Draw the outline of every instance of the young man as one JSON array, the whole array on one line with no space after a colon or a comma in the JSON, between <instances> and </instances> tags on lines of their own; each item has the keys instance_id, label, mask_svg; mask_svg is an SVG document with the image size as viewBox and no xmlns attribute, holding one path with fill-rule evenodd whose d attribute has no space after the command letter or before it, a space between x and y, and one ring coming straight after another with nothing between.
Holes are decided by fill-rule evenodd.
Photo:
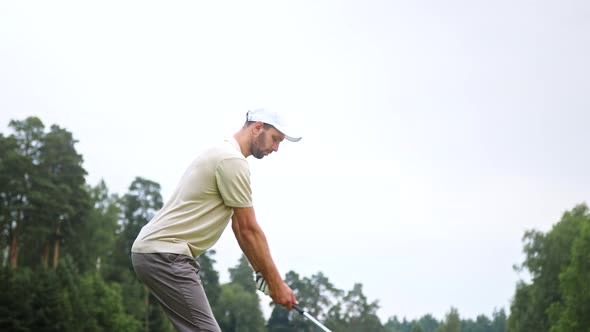
<instances>
[{"instance_id":1,"label":"young man","mask_svg":"<svg viewBox=\"0 0 590 332\"><path fill-rule=\"evenodd\" d=\"M198 275L199 267L195 258L214 245L231 219L233 231L240 247L255 271L264 277L256 283L259 288L269 294L274 302L291 309L292 305L298 303L290 287L284 282L273 261L265 235L257 222L252 202L249 167L246 158L252 155L259 160L277 150L284 139L295 142L302 138L287 135L288 129L279 114L265 109L247 111L246 121L242 128L231 137L217 145L208 149L193 161L184 174L172 195L155 217L142 228L132 247L132 262L137 275L144 282L161 304L176 329L180 331L221 331L213 315Z\"/></svg>"}]
</instances>

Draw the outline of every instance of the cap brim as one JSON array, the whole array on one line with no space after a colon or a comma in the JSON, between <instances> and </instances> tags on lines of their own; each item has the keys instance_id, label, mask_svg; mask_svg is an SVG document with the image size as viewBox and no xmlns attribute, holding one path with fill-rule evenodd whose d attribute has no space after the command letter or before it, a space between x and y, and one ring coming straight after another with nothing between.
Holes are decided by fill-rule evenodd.
<instances>
[{"instance_id":1,"label":"cap brim","mask_svg":"<svg viewBox=\"0 0 590 332\"><path fill-rule=\"evenodd\" d=\"M284 135L285 135L285 139L292 142L297 142L301 140L302 139L301 135L300 137L296 137L288 135L284 132L289 131L290 131L289 128L288 128L281 126L280 127L276 124L274 124L273 127L278 130L278 131Z\"/></svg>"}]
</instances>

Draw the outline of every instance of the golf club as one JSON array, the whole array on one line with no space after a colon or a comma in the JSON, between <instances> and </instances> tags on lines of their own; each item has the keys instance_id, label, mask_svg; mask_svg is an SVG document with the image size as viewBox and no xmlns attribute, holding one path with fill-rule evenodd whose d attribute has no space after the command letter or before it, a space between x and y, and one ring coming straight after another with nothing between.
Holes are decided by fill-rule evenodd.
<instances>
[{"instance_id":1,"label":"golf club","mask_svg":"<svg viewBox=\"0 0 590 332\"><path fill-rule=\"evenodd\" d=\"M331 330L330 330L316 319L308 313L300 308L296 305L293 305L292 308L299 312L302 315L306 317L314 323L324 331L329 332L331 332Z\"/></svg>"},{"instance_id":2,"label":"golf club","mask_svg":"<svg viewBox=\"0 0 590 332\"><path fill-rule=\"evenodd\" d=\"M263 293L268 296L270 296L270 292L268 286L268 285L261 272L255 272L254 276L257 290L261 291ZM316 319L304 310L303 310L296 305L292 305L293 310L294 309L302 315L310 320L324 331L329 332L333 332L330 330Z\"/></svg>"}]
</instances>

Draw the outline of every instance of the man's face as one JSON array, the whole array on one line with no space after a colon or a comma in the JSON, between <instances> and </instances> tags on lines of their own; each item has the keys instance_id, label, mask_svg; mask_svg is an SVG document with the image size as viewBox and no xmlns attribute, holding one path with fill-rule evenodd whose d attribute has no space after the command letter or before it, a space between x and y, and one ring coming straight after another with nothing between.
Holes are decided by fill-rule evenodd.
<instances>
[{"instance_id":1,"label":"man's face","mask_svg":"<svg viewBox=\"0 0 590 332\"><path fill-rule=\"evenodd\" d=\"M279 144L283 141L285 136L283 134L273 127L264 128L264 125L258 135L254 137L253 142L251 146L251 153L255 158L260 159L268 155L273 152L278 152Z\"/></svg>"}]
</instances>

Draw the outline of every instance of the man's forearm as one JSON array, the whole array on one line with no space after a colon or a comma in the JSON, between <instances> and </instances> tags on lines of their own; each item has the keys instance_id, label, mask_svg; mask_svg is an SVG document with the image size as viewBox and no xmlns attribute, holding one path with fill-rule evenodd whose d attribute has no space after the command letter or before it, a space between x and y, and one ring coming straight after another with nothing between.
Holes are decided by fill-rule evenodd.
<instances>
[{"instance_id":1,"label":"man's forearm","mask_svg":"<svg viewBox=\"0 0 590 332\"><path fill-rule=\"evenodd\" d=\"M236 238L243 252L256 272L261 272L271 288L271 289L282 281L282 279L271 256L270 251L266 237L261 228L256 224L250 224L246 227L240 227L240 221L234 218L232 225Z\"/></svg>"}]
</instances>

